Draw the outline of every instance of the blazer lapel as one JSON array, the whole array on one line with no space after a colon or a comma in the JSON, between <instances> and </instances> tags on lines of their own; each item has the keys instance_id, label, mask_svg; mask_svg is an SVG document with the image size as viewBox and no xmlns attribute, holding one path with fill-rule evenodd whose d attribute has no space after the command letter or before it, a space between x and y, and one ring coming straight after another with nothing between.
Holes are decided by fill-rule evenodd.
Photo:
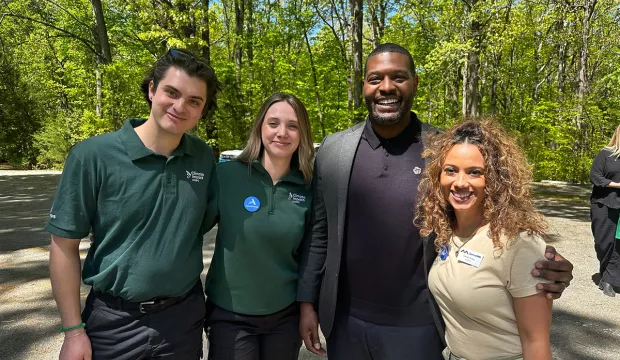
<instances>
[{"instance_id":1,"label":"blazer lapel","mask_svg":"<svg viewBox=\"0 0 620 360\"><path fill-rule=\"evenodd\" d=\"M349 181L354 159L357 149L364 127L364 122L352 128L344 134L338 160L338 167L339 171L338 178L338 224L338 240L342 243L344 231Z\"/></svg>"}]
</instances>

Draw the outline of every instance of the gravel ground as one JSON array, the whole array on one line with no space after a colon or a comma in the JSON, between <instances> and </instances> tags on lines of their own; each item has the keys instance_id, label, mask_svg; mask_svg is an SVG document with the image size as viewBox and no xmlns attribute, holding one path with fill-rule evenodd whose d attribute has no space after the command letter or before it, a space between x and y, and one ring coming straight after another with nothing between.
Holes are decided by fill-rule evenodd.
<instances>
[{"instance_id":1,"label":"gravel ground","mask_svg":"<svg viewBox=\"0 0 620 360\"><path fill-rule=\"evenodd\" d=\"M58 172L20 171L0 170L0 359L28 359L47 360L56 359L62 342L62 337L57 330L60 325L50 287L47 263L49 247L49 236L43 229L59 177ZM549 220L551 236L548 241L575 264L575 279L563 297L555 302L552 335L554 359L578 359L610 360L620 358L620 298L610 298L602 295L591 279L598 266L592 244L592 238L589 226L588 187L536 184L534 188L538 198L537 203ZM205 235L204 257L206 268L209 264L213 249L215 235L213 231ZM300 360L319 359L303 349ZM80 247L84 257L89 245L88 241L83 240ZM85 299L87 288L83 287L81 293Z\"/></svg>"}]
</instances>

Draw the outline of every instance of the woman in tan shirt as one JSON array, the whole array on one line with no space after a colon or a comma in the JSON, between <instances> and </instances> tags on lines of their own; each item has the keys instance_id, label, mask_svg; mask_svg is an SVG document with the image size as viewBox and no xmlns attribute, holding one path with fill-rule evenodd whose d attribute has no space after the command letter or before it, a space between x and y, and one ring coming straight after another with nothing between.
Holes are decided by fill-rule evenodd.
<instances>
[{"instance_id":1,"label":"woman in tan shirt","mask_svg":"<svg viewBox=\"0 0 620 360\"><path fill-rule=\"evenodd\" d=\"M423 237L435 234L435 245L439 254L429 273L429 287L439 306L446 325L446 341L448 346L444 351L444 358L473 360L494 359L551 359L550 334L552 302L536 287L537 281L528 273L537 261L544 259L545 243L541 238L546 227L543 217L534 208L529 190L531 173L523 152L509 136L493 120L463 122L430 140L425 152L428 161L425 174L419 189L420 199L416 222L420 226Z\"/></svg>"}]
</instances>

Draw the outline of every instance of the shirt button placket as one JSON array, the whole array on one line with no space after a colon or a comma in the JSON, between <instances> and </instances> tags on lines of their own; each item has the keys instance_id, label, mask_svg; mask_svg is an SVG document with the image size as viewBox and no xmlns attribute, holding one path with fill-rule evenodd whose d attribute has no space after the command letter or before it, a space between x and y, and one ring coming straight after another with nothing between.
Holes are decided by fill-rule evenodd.
<instances>
[{"instance_id":1,"label":"shirt button placket","mask_svg":"<svg viewBox=\"0 0 620 360\"><path fill-rule=\"evenodd\" d=\"M383 160L383 170L384 172L388 171L388 167L389 153L388 151L384 149L384 153L385 157Z\"/></svg>"},{"instance_id":2,"label":"shirt button placket","mask_svg":"<svg viewBox=\"0 0 620 360\"><path fill-rule=\"evenodd\" d=\"M165 168L164 166L165 185L165 189L166 189L165 193L168 195L176 195L176 176L173 171L172 171L174 167L172 166L170 162L173 158L169 158L166 163Z\"/></svg>"}]
</instances>

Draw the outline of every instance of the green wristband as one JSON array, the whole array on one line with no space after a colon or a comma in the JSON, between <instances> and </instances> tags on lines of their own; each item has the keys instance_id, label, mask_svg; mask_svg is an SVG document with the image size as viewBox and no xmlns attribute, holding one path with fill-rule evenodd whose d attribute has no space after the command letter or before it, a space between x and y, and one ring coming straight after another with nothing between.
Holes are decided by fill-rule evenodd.
<instances>
[{"instance_id":1,"label":"green wristband","mask_svg":"<svg viewBox=\"0 0 620 360\"><path fill-rule=\"evenodd\" d=\"M85 327L85 323L81 323L81 324L70 327L62 328L60 330L62 333L81 328L83 328Z\"/></svg>"}]
</instances>

